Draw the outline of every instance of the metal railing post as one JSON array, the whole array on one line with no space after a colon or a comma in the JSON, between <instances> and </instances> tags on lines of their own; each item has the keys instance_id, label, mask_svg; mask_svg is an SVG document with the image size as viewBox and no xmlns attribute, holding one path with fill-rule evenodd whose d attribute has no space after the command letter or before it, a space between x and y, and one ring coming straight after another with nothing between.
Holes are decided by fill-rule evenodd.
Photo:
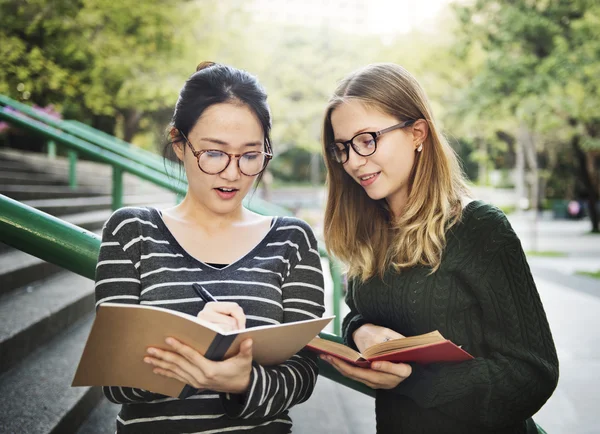
<instances>
[{"instance_id":1,"label":"metal railing post","mask_svg":"<svg viewBox=\"0 0 600 434\"><path fill-rule=\"evenodd\" d=\"M47 143L47 154L48 158L52 160L56 158L56 145L55 141L51 140L50 139Z\"/></svg>"},{"instance_id":2,"label":"metal railing post","mask_svg":"<svg viewBox=\"0 0 600 434\"><path fill-rule=\"evenodd\" d=\"M120 167L113 166L112 187L112 210L114 211L118 209L123 207L123 171Z\"/></svg>"},{"instance_id":3,"label":"metal railing post","mask_svg":"<svg viewBox=\"0 0 600 434\"><path fill-rule=\"evenodd\" d=\"M77 185L77 164L78 156L76 151L70 150L68 151L69 165L69 187L72 189L76 189Z\"/></svg>"}]
</instances>

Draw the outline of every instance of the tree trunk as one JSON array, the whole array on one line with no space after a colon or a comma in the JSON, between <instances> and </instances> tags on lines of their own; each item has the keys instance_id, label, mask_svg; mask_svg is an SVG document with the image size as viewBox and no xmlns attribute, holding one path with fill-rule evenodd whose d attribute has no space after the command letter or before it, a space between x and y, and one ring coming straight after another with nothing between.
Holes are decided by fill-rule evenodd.
<instances>
[{"instance_id":1,"label":"tree trunk","mask_svg":"<svg viewBox=\"0 0 600 434\"><path fill-rule=\"evenodd\" d=\"M588 209L592 227L592 232L596 233L600 233L599 218L596 207L598 200L598 193L593 182L593 177L590 171L590 167L589 167L586 154L580 146L580 141L581 137L579 135L575 135L571 140L571 144L577 161L579 165L579 173L582 181L588 193Z\"/></svg>"},{"instance_id":2,"label":"tree trunk","mask_svg":"<svg viewBox=\"0 0 600 434\"><path fill-rule=\"evenodd\" d=\"M92 126L95 128L105 132L109 134L114 135L115 131L116 121L114 116L97 115L93 115L92 120Z\"/></svg>"},{"instance_id":3,"label":"tree trunk","mask_svg":"<svg viewBox=\"0 0 600 434\"><path fill-rule=\"evenodd\" d=\"M480 156L478 170L478 180L479 184L483 186L487 186L489 181L488 170L488 161L487 142L482 138L478 138L478 149Z\"/></svg>"},{"instance_id":4,"label":"tree trunk","mask_svg":"<svg viewBox=\"0 0 600 434\"><path fill-rule=\"evenodd\" d=\"M533 217L531 223L531 251L538 251L538 231L539 209L539 179L537 157L536 147L533 135L529 128L523 123L519 128L519 134L518 141L521 142L522 150L529 169L529 183L531 188L529 197L532 210L533 210Z\"/></svg>"},{"instance_id":5,"label":"tree trunk","mask_svg":"<svg viewBox=\"0 0 600 434\"><path fill-rule=\"evenodd\" d=\"M526 197L525 188L525 161L523 145L519 137L515 142L515 177L516 205L518 210L523 210L522 204L523 199Z\"/></svg>"},{"instance_id":6,"label":"tree trunk","mask_svg":"<svg viewBox=\"0 0 600 434\"><path fill-rule=\"evenodd\" d=\"M139 125L141 118L143 114L143 111L135 109L128 109L124 114L124 135L123 140L130 143L135 135L139 130Z\"/></svg>"}]
</instances>

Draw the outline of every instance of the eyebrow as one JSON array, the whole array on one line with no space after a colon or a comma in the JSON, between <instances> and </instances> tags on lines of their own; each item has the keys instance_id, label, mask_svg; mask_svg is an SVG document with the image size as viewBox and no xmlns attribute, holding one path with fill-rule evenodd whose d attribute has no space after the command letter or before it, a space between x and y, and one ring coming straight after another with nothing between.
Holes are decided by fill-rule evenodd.
<instances>
[{"instance_id":1,"label":"eyebrow","mask_svg":"<svg viewBox=\"0 0 600 434\"><path fill-rule=\"evenodd\" d=\"M203 137L199 139L202 141L205 141L219 145L226 146L230 144L226 142L218 139L207 137ZM261 142L256 141L258 142L249 142L242 146L251 147L257 146L261 146L264 144Z\"/></svg>"},{"instance_id":2,"label":"eyebrow","mask_svg":"<svg viewBox=\"0 0 600 434\"><path fill-rule=\"evenodd\" d=\"M356 133L352 134L352 137L356 136L358 134L366 132L371 132L380 131L378 130L370 127L366 127L356 131L354 132ZM334 141L334 143L340 143L348 141L350 139L346 140L335 138Z\"/></svg>"}]
</instances>

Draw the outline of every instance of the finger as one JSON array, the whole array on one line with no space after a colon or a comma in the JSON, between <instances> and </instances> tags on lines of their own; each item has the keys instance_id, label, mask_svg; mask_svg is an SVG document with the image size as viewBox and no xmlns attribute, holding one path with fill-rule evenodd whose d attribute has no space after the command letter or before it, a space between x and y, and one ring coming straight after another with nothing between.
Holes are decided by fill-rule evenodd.
<instances>
[{"instance_id":1,"label":"finger","mask_svg":"<svg viewBox=\"0 0 600 434\"><path fill-rule=\"evenodd\" d=\"M205 306L211 310L232 317L236 320L238 327L240 330L245 328L246 318L243 310L237 303L231 302L219 302L217 303L209 303Z\"/></svg>"},{"instance_id":2,"label":"finger","mask_svg":"<svg viewBox=\"0 0 600 434\"><path fill-rule=\"evenodd\" d=\"M372 369L379 372L388 373L399 377L406 378L410 376L412 372L412 368L411 365L402 363L382 362L374 362L371 366Z\"/></svg>"},{"instance_id":3,"label":"finger","mask_svg":"<svg viewBox=\"0 0 600 434\"><path fill-rule=\"evenodd\" d=\"M207 312L202 311L198 314L198 318L213 324L217 325L226 330L237 330L239 327L237 319L229 315L218 312L207 311Z\"/></svg>"},{"instance_id":4,"label":"finger","mask_svg":"<svg viewBox=\"0 0 600 434\"><path fill-rule=\"evenodd\" d=\"M344 369L343 365L339 366L331 362L330 362L335 369L341 374L350 379L356 381L360 382L366 385L371 388L375 389L379 387L375 384L365 379L354 376L353 374L348 371Z\"/></svg>"},{"instance_id":5,"label":"finger","mask_svg":"<svg viewBox=\"0 0 600 434\"><path fill-rule=\"evenodd\" d=\"M193 377L188 373L183 370L178 366L172 363L153 357L146 356L148 357L144 357L144 362L154 366L154 369L159 369L163 372L162 376L166 372L170 372L175 375L183 382L187 384L195 384L196 382Z\"/></svg>"},{"instance_id":6,"label":"finger","mask_svg":"<svg viewBox=\"0 0 600 434\"><path fill-rule=\"evenodd\" d=\"M182 355L177 352L171 351L166 351L152 347L148 349L148 353L152 357L166 363L176 366L179 371L172 369L182 375L189 376L191 379L202 378L203 371L195 364L190 362ZM166 339L172 339L171 337Z\"/></svg>"},{"instance_id":7,"label":"finger","mask_svg":"<svg viewBox=\"0 0 600 434\"><path fill-rule=\"evenodd\" d=\"M189 384L197 388L194 384L190 383L189 381L173 372L174 371L167 370L160 368L154 368L153 371L154 374L161 375L166 377L175 379L185 384Z\"/></svg>"},{"instance_id":8,"label":"finger","mask_svg":"<svg viewBox=\"0 0 600 434\"><path fill-rule=\"evenodd\" d=\"M202 370L202 369L207 363L207 359L197 351L189 346L182 343L176 339L169 336L165 341L174 351L182 356L192 365L198 369Z\"/></svg>"},{"instance_id":9,"label":"finger","mask_svg":"<svg viewBox=\"0 0 600 434\"><path fill-rule=\"evenodd\" d=\"M398 376L382 372L375 371L371 369L356 367L333 357L335 365L339 367L340 372L345 373L344 375L366 384L367 383L378 386L398 382Z\"/></svg>"},{"instance_id":10,"label":"finger","mask_svg":"<svg viewBox=\"0 0 600 434\"><path fill-rule=\"evenodd\" d=\"M239 353L233 358L244 359L248 359L252 360L252 353L253 343L252 339L246 339L240 344L240 348Z\"/></svg>"}]
</instances>

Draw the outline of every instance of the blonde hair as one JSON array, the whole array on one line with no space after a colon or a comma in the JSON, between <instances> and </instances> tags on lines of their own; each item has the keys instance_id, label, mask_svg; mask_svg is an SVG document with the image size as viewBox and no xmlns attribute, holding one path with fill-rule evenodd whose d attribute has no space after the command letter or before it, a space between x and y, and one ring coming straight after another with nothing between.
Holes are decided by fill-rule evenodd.
<instances>
[{"instance_id":1,"label":"blonde hair","mask_svg":"<svg viewBox=\"0 0 600 434\"><path fill-rule=\"evenodd\" d=\"M386 63L370 65L352 73L341 82L329 102L324 119L323 140L325 160L328 171L327 180L329 189L325 217L324 235L328 250L348 265L348 277L358 277L364 281L378 274L382 277L390 265L398 271L418 265L430 267L433 273L439 268L446 241L446 231L460 220L462 213L461 198L470 195L456 154L436 127L426 94L414 77L401 66ZM410 173L408 200L401 215L395 219L384 199L376 201L369 198L362 187L346 173L342 165L332 159L326 149L334 140L331 118L332 111L341 104L350 100L357 100L368 106L395 117L400 121L424 119L428 123L429 133L423 144L422 152L416 152L414 165Z\"/></svg>"}]
</instances>

